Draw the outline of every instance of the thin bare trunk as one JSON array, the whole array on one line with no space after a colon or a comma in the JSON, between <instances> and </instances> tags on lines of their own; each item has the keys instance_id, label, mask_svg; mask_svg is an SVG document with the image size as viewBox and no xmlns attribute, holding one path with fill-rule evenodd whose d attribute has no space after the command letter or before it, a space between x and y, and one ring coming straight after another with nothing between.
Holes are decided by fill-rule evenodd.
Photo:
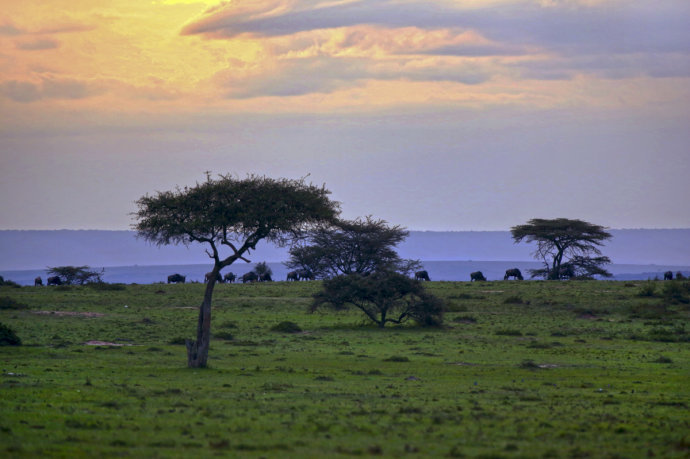
<instances>
[{"instance_id":1,"label":"thin bare trunk","mask_svg":"<svg viewBox=\"0 0 690 459\"><path fill-rule=\"evenodd\" d=\"M206 286L204 297L199 309L197 332L197 341L186 340L186 344L188 356L188 367L193 368L203 368L207 366L207 362L211 336L210 328L211 320L211 311L212 297L217 275L221 268L217 266L212 270L212 275Z\"/></svg>"}]
</instances>

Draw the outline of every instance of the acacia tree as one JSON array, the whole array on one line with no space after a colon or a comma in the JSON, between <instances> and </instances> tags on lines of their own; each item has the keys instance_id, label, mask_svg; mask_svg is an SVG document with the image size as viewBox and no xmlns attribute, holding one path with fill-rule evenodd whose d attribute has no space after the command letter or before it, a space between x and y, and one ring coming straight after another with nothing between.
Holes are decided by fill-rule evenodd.
<instances>
[{"instance_id":1,"label":"acacia tree","mask_svg":"<svg viewBox=\"0 0 690 459\"><path fill-rule=\"evenodd\" d=\"M288 268L309 270L318 277L328 278L344 274L363 274L381 271L396 271L408 274L421 266L417 260L402 260L394 248L409 235L408 231L399 226L389 226L386 221L368 217L351 220L340 220L332 225L322 226L311 232L305 242L290 249L290 260L285 263Z\"/></svg>"},{"instance_id":2,"label":"acacia tree","mask_svg":"<svg viewBox=\"0 0 690 459\"><path fill-rule=\"evenodd\" d=\"M340 275L324 281L322 290L314 294L311 309L312 313L321 307L329 306L335 309L344 309L351 305L359 309L382 329L386 323L402 324L410 318L422 326L436 326L441 325L445 306L442 300L426 292L422 283L407 276L396 272L386 271L379 271L367 275L357 274Z\"/></svg>"},{"instance_id":3,"label":"acacia tree","mask_svg":"<svg viewBox=\"0 0 690 459\"><path fill-rule=\"evenodd\" d=\"M327 198L331 191L306 183L302 180L276 179L252 175L244 179L237 179L229 175L220 175L215 181L208 175L206 181L193 186L144 196L137 201L138 210L134 215L138 222L133 226L139 236L157 245L202 243L206 245L206 253L213 261L213 266L199 311L196 341L186 340L188 367L206 367L210 340L211 306L213 292L217 277L222 269L238 260L251 262L246 258L262 239L284 246L302 232L316 225L333 221L339 213L339 204Z\"/></svg>"},{"instance_id":4,"label":"acacia tree","mask_svg":"<svg viewBox=\"0 0 690 459\"><path fill-rule=\"evenodd\" d=\"M59 277L64 284L69 285L76 284L83 285L89 283L98 283L102 282L102 276L104 272L104 268L100 271L94 271L88 266L59 266L57 267L49 267L47 270L48 275L54 275Z\"/></svg>"},{"instance_id":5,"label":"acacia tree","mask_svg":"<svg viewBox=\"0 0 690 459\"><path fill-rule=\"evenodd\" d=\"M537 248L533 255L538 259L542 259L545 265L545 269L531 270L532 277L541 276L547 279L557 279L581 276L590 276L596 274L610 276L601 266L610 262L609 257L603 257L599 249L605 241L613 237L604 227L576 219L556 218L558 219L532 219L525 224L512 227L511 233L515 243L523 242L537 242Z\"/></svg>"}]
</instances>

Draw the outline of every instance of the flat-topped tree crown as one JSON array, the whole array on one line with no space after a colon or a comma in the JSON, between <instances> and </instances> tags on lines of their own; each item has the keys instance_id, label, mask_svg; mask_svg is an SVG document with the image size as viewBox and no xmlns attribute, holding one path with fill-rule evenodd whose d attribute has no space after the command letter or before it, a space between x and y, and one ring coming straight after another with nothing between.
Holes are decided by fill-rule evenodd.
<instances>
[{"instance_id":1,"label":"flat-topped tree crown","mask_svg":"<svg viewBox=\"0 0 690 459\"><path fill-rule=\"evenodd\" d=\"M138 222L133 226L139 236L158 245L201 243L209 245L206 252L214 261L213 270L210 274L203 302L200 307L197 341L187 341L189 367L205 367L210 339L210 321L212 292L221 269L240 259L248 262L246 255L256 248L257 243L264 239L282 245L315 226L334 222L339 214L339 203L329 199L330 192L324 186L320 187L307 183L303 180L277 179L253 175L243 179L238 179L228 174L213 179L208 175L206 181L195 185L145 196L136 201L139 210L133 214ZM221 254L224 247L230 250L227 256Z\"/></svg>"},{"instance_id":2,"label":"flat-topped tree crown","mask_svg":"<svg viewBox=\"0 0 690 459\"><path fill-rule=\"evenodd\" d=\"M136 201L139 209L135 214L138 222L134 227L140 237L159 245L199 242L208 243L217 248L221 244L230 247L235 253L253 249L262 238L282 245L292 236L317 224L334 220L339 212L339 204L328 199L330 192L324 187L318 187L300 180L276 179L260 176L250 176L245 179L237 179L229 175L222 175L216 180L210 179L191 187L177 188L172 191L158 192L152 196L147 195Z\"/></svg>"},{"instance_id":3,"label":"flat-topped tree crown","mask_svg":"<svg viewBox=\"0 0 690 459\"><path fill-rule=\"evenodd\" d=\"M604 242L612 237L605 227L576 219L557 218L555 219L533 219L522 225L518 225L511 228L511 233L515 243L524 242L536 242L538 246L533 256L544 261L546 268L539 270L531 270L534 278L536 274L550 279L555 279L575 277L587 277L594 275L611 276L599 266L610 263L609 257L591 257L591 255L601 255L600 248Z\"/></svg>"}]
</instances>

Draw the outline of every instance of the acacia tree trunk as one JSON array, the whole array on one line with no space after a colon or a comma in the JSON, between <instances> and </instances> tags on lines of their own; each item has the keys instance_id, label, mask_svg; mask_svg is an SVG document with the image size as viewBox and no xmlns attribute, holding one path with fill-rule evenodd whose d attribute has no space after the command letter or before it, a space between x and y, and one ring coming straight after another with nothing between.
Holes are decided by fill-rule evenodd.
<instances>
[{"instance_id":1,"label":"acacia tree trunk","mask_svg":"<svg viewBox=\"0 0 690 459\"><path fill-rule=\"evenodd\" d=\"M551 271L548 276L548 280L560 280L560 267L562 263L562 259L564 254L564 249L557 246L558 252L554 257Z\"/></svg>"},{"instance_id":2,"label":"acacia tree trunk","mask_svg":"<svg viewBox=\"0 0 690 459\"><path fill-rule=\"evenodd\" d=\"M212 296L217 276L220 271L220 266L214 266L211 277L206 286L204 297L199 309L197 332L197 341L187 340L185 341L187 349L188 359L188 367L193 368L205 368L207 365L208 354L211 336L210 328L211 320L211 312Z\"/></svg>"}]
</instances>

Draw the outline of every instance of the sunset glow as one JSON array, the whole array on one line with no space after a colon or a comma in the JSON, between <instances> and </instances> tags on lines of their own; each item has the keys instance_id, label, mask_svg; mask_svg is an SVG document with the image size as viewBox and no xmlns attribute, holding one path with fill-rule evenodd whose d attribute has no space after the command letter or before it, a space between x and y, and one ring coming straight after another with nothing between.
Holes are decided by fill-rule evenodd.
<instances>
[{"instance_id":1,"label":"sunset glow","mask_svg":"<svg viewBox=\"0 0 690 459\"><path fill-rule=\"evenodd\" d=\"M0 13L0 139L4 144L3 173L16 168L26 171L24 148L40 159L46 154L29 145L38 137L68 131L89 137L89 148L99 143L91 130L150 129L167 142L181 132L200 132L233 122L222 117L265 117L264 137L283 136L277 131L289 117L340 116L334 125L371 124L363 118L399 114L428 120L431 113L450 126L465 119L486 119L484 130L496 130L498 136L513 123L516 112L537 120L550 119L555 112L564 120L614 120L635 133L640 126L656 125L656 132L687 122L690 104L690 4L684 0L658 2L638 0L236 0L221 2L208 0L98 1L94 0L7 1ZM321 157L316 164L307 148L291 154L300 168L279 169L237 159L267 157L268 153L250 153L252 139L242 136L218 142L191 136L204 144L201 155L214 156L188 175L163 173L172 180L196 179L203 170L303 174L316 171L314 164L335 166L343 156ZM663 146L648 136L650 151L636 153L637 161L657 148L667 148L677 174L688 171L688 159L677 158L686 139L672 131ZM230 164L216 162L222 144L238 149ZM688 188L671 180L667 194L688 192ZM51 142L44 144L61 151L78 150L69 144ZM143 147L142 155L149 156L162 147L160 143ZM680 220L670 219L665 225L690 224L688 213ZM429 136L419 133L420 150L427 150ZM382 147L390 158L398 154L392 144ZM620 134L613 133L601 142L620 142ZM326 172L316 179L334 183ZM634 225L633 215L618 224ZM564 151L560 165L573 155ZM315 138L324 140L323 128ZM31 141L18 138L23 131ZM26 172L26 179L39 172Z\"/></svg>"}]
</instances>

